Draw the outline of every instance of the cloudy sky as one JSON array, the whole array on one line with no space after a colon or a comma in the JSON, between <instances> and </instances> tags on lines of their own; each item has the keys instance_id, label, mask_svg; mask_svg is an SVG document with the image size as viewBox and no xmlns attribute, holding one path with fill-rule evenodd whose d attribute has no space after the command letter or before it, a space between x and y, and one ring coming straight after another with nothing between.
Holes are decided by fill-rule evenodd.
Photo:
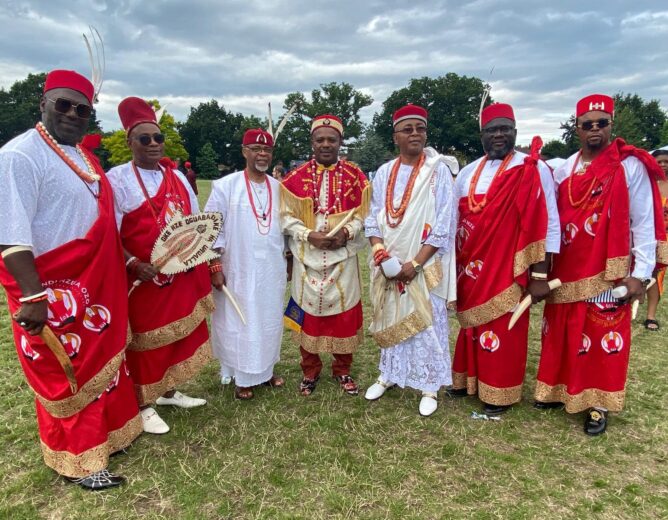
<instances>
[{"instance_id":1,"label":"cloudy sky","mask_svg":"<svg viewBox=\"0 0 668 520\"><path fill-rule=\"evenodd\" d=\"M88 74L90 67L81 35L90 23L98 28L105 42L107 58L106 80L97 113L106 131L120 127L115 109L120 99L130 95L159 99L179 121L186 117L190 107L214 97L231 111L264 116L269 100L277 117L287 92L310 91L325 82L346 81L373 97L374 103L362 113L368 122L391 91L406 86L411 78L455 73L489 79L494 99L515 105L520 143L526 143L535 132L547 139L560 136L559 124L570 116L577 98L595 91L613 94L620 91L636 93L647 99L657 99L668 109L668 3L664 1L501 0L405 2L394 1L242 0L41 0L1 0L0 11L0 86L6 87L30 73L71 67Z\"/></svg>"}]
</instances>

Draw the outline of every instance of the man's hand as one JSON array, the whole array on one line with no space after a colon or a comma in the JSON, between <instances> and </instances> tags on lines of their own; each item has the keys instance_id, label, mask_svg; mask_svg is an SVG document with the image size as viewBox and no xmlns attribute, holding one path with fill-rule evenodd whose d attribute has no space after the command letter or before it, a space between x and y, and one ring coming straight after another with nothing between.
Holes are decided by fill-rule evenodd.
<instances>
[{"instance_id":1,"label":"man's hand","mask_svg":"<svg viewBox=\"0 0 668 520\"><path fill-rule=\"evenodd\" d=\"M633 277L628 277L623 279L619 285L624 285L627 289L627 294L621 301L624 303L630 303L634 300L638 300L640 303L644 303L646 291L645 287L640 279Z\"/></svg>"},{"instance_id":2,"label":"man's hand","mask_svg":"<svg viewBox=\"0 0 668 520\"><path fill-rule=\"evenodd\" d=\"M222 271L219 272L211 273L211 283L213 287L219 291L222 291L223 285L225 285L225 279L224 275Z\"/></svg>"},{"instance_id":3,"label":"man's hand","mask_svg":"<svg viewBox=\"0 0 668 520\"><path fill-rule=\"evenodd\" d=\"M343 228L337 232L332 239L332 244L331 249L338 249L345 246L347 242L346 234Z\"/></svg>"},{"instance_id":4,"label":"man's hand","mask_svg":"<svg viewBox=\"0 0 668 520\"><path fill-rule=\"evenodd\" d=\"M528 294L531 295L532 303L533 305L545 299L549 295L550 291L549 285L547 280L530 280L527 289L523 298Z\"/></svg>"},{"instance_id":5,"label":"man's hand","mask_svg":"<svg viewBox=\"0 0 668 520\"><path fill-rule=\"evenodd\" d=\"M403 263L400 272L394 278L394 280L408 284L418 275L411 261Z\"/></svg>"},{"instance_id":6,"label":"man's hand","mask_svg":"<svg viewBox=\"0 0 668 520\"><path fill-rule=\"evenodd\" d=\"M140 262L135 269L135 273L138 278L143 282L147 282L153 279L159 272L152 264L148 263L144 263Z\"/></svg>"},{"instance_id":7,"label":"man's hand","mask_svg":"<svg viewBox=\"0 0 668 520\"><path fill-rule=\"evenodd\" d=\"M334 238L326 237L326 233L313 231L309 233L309 234L307 239L309 243L318 249L325 250L329 250L333 249L332 244L333 246Z\"/></svg>"},{"instance_id":8,"label":"man's hand","mask_svg":"<svg viewBox=\"0 0 668 520\"><path fill-rule=\"evenodd\" d=\"M42 301L35 303L24 303L14 316L14 320L31 335L38 335L42 330L47 320L47 313L48 301Z\"/></svg>"}]
</instances>

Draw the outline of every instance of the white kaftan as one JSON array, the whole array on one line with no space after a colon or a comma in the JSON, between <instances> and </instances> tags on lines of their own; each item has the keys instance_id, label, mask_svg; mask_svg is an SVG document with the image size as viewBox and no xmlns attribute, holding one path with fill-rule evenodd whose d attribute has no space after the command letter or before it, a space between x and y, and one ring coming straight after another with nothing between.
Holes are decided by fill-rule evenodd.
<instances>
[{"instance_id":1,"label":"white kaftan","mask_svg":"<svg viewBox=\"0 0 668 520\"><path fill-rule=\"evenodd\" d=\"M272 203L270 227L266 235L266 228L259 227L251 205L243 171L238 171L213 182L211 194L204 211L220 212L223 217L223 228L214 247L223 249L222 262L226 286L236 298L248 323L244 326L238 315L222 292L214 290L216 305L211 324L214 355L221 361L221 375L234 377L237 386L248 387L263 383L271 378L274 366L280 358L280 349L283 330L283 312L287 273L284 252L285 240L280 230L279 215L279 182L268 176L270 193L265 184L251 182L251 194L258 214L268 213L270 194Z\"/></svg>"}]
</instances>

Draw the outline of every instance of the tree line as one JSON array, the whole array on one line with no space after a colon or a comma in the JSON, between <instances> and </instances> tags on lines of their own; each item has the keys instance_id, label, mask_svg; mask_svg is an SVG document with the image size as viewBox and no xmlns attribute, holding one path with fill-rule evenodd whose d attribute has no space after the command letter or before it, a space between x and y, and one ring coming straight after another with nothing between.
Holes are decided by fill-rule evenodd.
<instances>
[{"instance_id":1,"label":"tree line","mask_svg":"<svg viewBox=\"0 0 668 520\"><path fill-rule=\"evenodd\" d=\"M483 92L489 86L478 78L449 73L435 78L425 77L412 79L407 86L391 93L368 125L360 119L360 111L375 101L348 83L336 82L322 84L307 96L300 91L287 94L282 106L283 114L295 107L275 146L274 162L281 161L287 168L293 160L306 160L310 155L310 119L318 114L333 113L342 118L345 129L345 149L349 158L358 163L364 171L372 171L394 155L391 116L396 109L409 102L424 106L430 113L429 144L444 153L455 155L463 165L483 154L479 135L478 114ZM240 144L244 132L249 128L268 127L269 119L230 111L213 99L191 108L186 120L178 123L170 113L164 112L160 123L165 137L166 155L174 159L189 160L201 178L216 178L226 171L234 171L245 166ZM636 94L619 93L614 96L616 105L614 135L622 137L629 143L649 150L668 143L668 117L657 100L646 101ZM7 89L0 89L0 146L40 121L39 103L46 74L30 74ZM94 114L90 121L89 131L103 134L102 147L96 151L105 168L126 162L131 158L123 130L105 132ZM575 128L575 117L561 123L562 137L546 143L542 152L547 157L567 157L579 148ZM282 113L271 123L277 128ZM160 108L159 100L150 100L156 109ZM485 104L494 102L491 96Z\"/></svg>"}]
</instances>

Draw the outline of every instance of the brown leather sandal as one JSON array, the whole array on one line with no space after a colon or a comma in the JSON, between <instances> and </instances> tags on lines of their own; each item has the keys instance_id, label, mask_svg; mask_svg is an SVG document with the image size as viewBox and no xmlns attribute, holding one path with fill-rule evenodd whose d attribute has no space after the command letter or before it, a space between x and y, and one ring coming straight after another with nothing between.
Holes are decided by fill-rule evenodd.
<instances>
[{"instance_id":1,"label":"brown leather sandal","mask_svg":"<svg viewBox=\"0 0 668 520\"><path fill-rule=\"evenodd\" d=\"M263 383L264 386L268 386L273 388L277 388L282 387L285 385L285 381L282 377L274 375L272 375L272 377L267 381Z\"/></svg>"},{"instance_id":2,"label":"brown leather sandal","mask_svg":"<svg viewBox=\"0 0 668 520\"><path fill-rule=\"evenodd\" d=\"M254 394L252 388L248 387L243 387L235 386L234 395L236 399L243 400L249 400L253 398Z\"/></svg>"}]
</instances>

